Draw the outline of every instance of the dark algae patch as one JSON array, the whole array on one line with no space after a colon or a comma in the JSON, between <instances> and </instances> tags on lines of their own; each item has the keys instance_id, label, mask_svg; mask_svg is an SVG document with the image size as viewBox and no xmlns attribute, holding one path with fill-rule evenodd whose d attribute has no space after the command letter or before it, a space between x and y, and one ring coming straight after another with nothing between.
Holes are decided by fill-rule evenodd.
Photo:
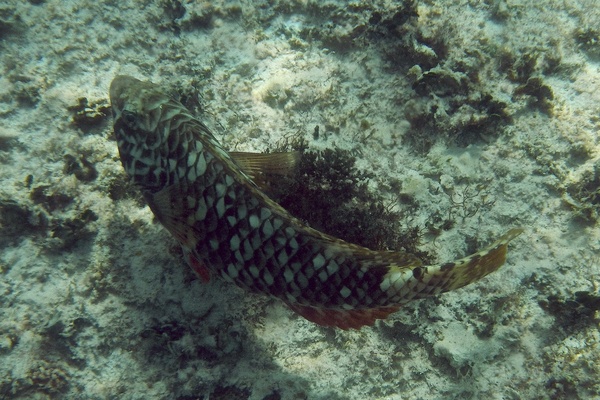
<instances>
[{"instance_id":1,"label":"dark algae patch","mask_svg":"<svg viewBox=\"0 0 600 400\"><path fill-rule=\"evenodd\" d=\"M340 149L312 150L307 147L307 143L302 140L297 140L276 150L287 149L301 152L299 164L294 175L283 179L271 189L270 195L283 207L296 217L306 221L311 227L349 242L375 250L400 250L414 254L426 262L432 259L430 255L417 249L421 236L421 228L402 224L408 217L400 212L393 211L381 196L373 193L368 187L367 180L373 177L371 173L358 169L355 165L356 158L348 151Z\"/></svg>"},{"instance_id":2,"label":"dark algae patch","mask_svg":"<svg viewBox=\"0 0 600 400\"><path fill-rule=\"evenodd\" d=\"M596 163L591 170L585 172L580 180L574 182L567 186L564 196L564 199L567 203L574 211L577 217L585 221L596 222L600 217L600 163Z\"/></svg>"}]
</instances>

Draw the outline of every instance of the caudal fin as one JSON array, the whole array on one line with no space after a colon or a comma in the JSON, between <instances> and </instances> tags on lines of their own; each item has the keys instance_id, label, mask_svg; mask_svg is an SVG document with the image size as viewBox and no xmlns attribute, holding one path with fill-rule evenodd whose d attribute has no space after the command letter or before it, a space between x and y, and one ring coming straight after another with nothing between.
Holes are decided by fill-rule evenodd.
<instances>
[{"instance_id":1,"label":"caudal fin","mask_svg":"<svg viewBox=\"0 0 600 400\"><path fill-rule=\"evenodd\" d=\"M410 269L391 269L384 279L384 285L389 291L390 295L399 305L414 299L422 298L460 288L476 281L496 270L505 263L508 243L524 231L517 228L509 231L491 245L474 254L456 261L440 265L426 266L420 266Z\"/></svg>"},{"instance_id":2,"label":"caudal fin","mask_svg":"<svg viewBox=\"0 0 600 400\"><path fill-rule=\"evenodd\" d=\"M476 281L496 270L505 262L508 243L522 232L522 229L512 229L491 245L474 254L454 262L439 265L427 266L420 265L420 261L407 254L390 252L368 252L369 259L389 263L390 268L378 287L388 295L384 305L371 308L356 308L352 309L338 308L325 308L314 306L287 303L290 308L308 320L323 326L337 327L343 329L358 329L364 326L373 325L377 319L384 319L390 314L397 311L401 305L415 299L422 298L457 289ZM366 258L364 251L360 250L362 257Z\"/></svg>"}]
</instances>

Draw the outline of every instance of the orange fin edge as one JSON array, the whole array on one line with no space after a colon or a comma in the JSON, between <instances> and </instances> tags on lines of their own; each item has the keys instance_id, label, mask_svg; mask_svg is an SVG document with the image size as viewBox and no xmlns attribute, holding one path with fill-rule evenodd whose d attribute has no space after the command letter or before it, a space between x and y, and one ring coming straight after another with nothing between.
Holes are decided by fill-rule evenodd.
<instances>
[{"instance_id":1,"label":"orange fin edge","mask_svg":"<svg viewBox=\"0 0 600 400\"><path fill-rule=\"evenodd\" d=\"M339 328L343 330L354 329L359 329L364 326L371 326L379 319L386 319L390 314L399 310L399 306L389 306L366 309L351 309L353 310L319 308L315 307L296 304L287 304L290 309L297 313L309 321L322 326Z\"/></svg>"},{"instance_id":2,"label":"orange fin edge","mask_svg":"<svg viewBox=\"0 0 600 400\"><path fill-rule=\"evenodd\" d=\"M206 266L200 261L193 257L189 252L184 249L184 257L189 266L194 270L204 284L210 282L210 272Z\"/></svg>"}]
</instances>

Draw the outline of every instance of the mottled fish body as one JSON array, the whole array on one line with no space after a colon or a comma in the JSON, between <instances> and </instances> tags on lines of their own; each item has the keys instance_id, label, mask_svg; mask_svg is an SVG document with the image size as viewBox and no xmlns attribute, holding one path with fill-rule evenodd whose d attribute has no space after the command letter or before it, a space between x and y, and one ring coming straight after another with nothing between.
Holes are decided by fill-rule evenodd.
<instances>
[{"instance_id":1,"label":"mottled fish body","mask_svg":"<svg viewBox=\"0 0 600 400\"><path fill-rule=\"evenodd\" d=\"M180 243L189 262L205 281L212 274L217 274L243 288L278 298L304 317L319 324L347 329L369 325L395 311L406 302L459 288L477 280L499 268L505 262L507 243L522 231L514 228L491 245L475 254L457 261L440 265L425 266L413 255L401 252L374 251L348 243L308 227L266 196L254 181L260 174L261 164L279 165L294 164L294 154L256 155L226 152L204 124L193 116L182 104L174 100L154 84L126 76L116 76L111 85L110 94L114 117L114 129L124 169L139 187L156 217Z\"/></svg>"}]
</instances>

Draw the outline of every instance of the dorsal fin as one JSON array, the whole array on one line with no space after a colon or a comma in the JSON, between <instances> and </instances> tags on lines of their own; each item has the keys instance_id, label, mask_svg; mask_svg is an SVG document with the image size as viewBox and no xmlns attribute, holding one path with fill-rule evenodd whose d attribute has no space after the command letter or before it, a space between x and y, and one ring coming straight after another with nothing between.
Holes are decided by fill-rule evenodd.
<instances>
[{"instance_id":1,"label":"dorsal fin","mask_svg":"<svg viewBox=\"0 0 600 400\"><path fill-rule=\"evenodd\" d=\"M267 173L279 175L287 175L293 172L299 159L300 153L296 151L290 152L268 153L233 152L229 152L230 155L243 171L251 177L261 173Z\"/></svg>"},{"instance_id":2,"label":"dorsal fin","mask_svg":"<svg viewBox=\"0 0 600 400\"><path fill-rule=\"evenodd\" d=\"M257 186L264 190L268 190L271 183L269 180L269 175L291 175L294 171L300 158L300 153L296 151L291 152L269 153L229 152L229 154L242 170L245 173L252 179Z\"/></svg>"}]
</instances>

